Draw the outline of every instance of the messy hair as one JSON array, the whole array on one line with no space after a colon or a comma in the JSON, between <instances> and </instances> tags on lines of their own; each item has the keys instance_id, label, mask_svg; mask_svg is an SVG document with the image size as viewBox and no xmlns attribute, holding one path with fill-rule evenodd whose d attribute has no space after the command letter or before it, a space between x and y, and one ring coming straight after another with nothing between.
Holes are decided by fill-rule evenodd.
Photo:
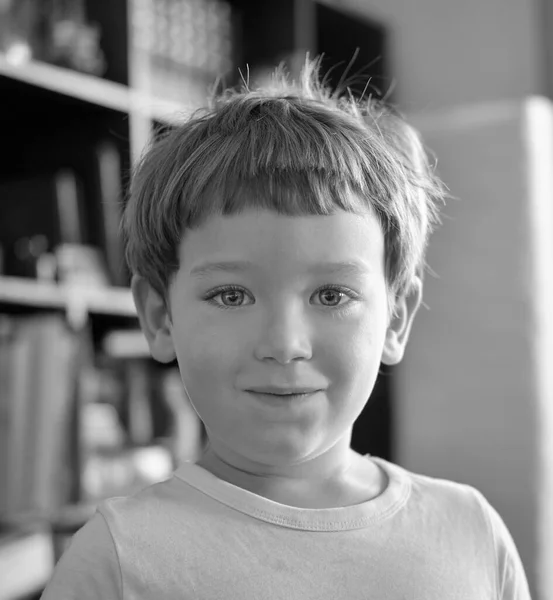
<instances>
[{"instance_id":1,"label":"messy hair","mask_svg":"<svg viewBox=\"0 0 553 600\"><path fill-rule=\"evenodd\" d=\"M384 236L385 262L389 315L394 316L396 296L409 293L415 275L422 278L426 266L425 254L429 236L439 222L439 205L446 197L445 187L437 175L419 135L394 108L373 97L354 99L349 88L332 92L319 77L321 58L310 60L308 55L296 81L282 64L275 68L270 82L250 89L249 82L243 81L243 86L218 93L214 87L205 107L197 110L184 122L158 138L143 155L134 170L122 222L126 256L131 272L143 277L162 298L169 310L168 287L179 266L179 246L186 229L196 230L212 215L233 215L249 209L267 209L286 216L329 215L344 211L360 215L373 214L379 221Z\"/></svg>"}]
</instances>

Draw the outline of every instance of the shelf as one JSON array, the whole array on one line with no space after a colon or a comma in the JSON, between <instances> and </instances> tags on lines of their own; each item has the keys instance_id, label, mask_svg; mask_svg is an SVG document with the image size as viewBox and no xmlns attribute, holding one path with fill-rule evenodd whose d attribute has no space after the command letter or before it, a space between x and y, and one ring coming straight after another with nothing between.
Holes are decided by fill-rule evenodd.
<instances>
[{"instance_id":1,"label":"shelf","mask_svg":"<svg viewBox=\"0 0 553 600\"><path fill-rule=\"evenodd\" d=\"M136 311L130 290L126 288L100 288L75 285L59 285L20 278L0 276L0 303L31 307L73 310L77 307L91 313L119 316L137 317Z\"/></svg>"},{"instance_id":2,"label":"shelf","mask_svg":"<svg viewBox=\"0 0 553 600\"><path fill-rule=\"evenodd\" d=\"M135 111L147 117L171 124L181 121L183 115L190 113L196 107L186 105L147 95L131 89L124 85L109 81L99 77L85 74L79 72L37 61L30 61L20 65L15 65L8 61L0 54L0 75L18 81L107 108L127 113Z\"/></svg>"},{"instance_id":3,"label":"shelf","mask_svg":"<svg viewBox=\"0 0 553 600\"><path fill-rule=\"evenodd\" d=\"M20 65L15 65L8 61L0 53L0 75L32 85L82 100L108 108L125 112L129 112L131 105L129 90L126 86L64 68L35 61L30 61Z\"/></svg>"}]
</instances>

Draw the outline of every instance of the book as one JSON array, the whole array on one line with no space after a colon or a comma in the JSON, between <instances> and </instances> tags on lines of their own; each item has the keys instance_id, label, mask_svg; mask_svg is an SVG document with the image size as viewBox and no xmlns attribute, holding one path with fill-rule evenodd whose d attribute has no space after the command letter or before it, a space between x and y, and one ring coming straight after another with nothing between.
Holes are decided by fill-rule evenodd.
<instances>
[{"instance_id":1,"label":"book","mask_svg":"<svg viewBox=\"0 0 553 600\"><path fill-rule=\"evenodd\" d=\"M111 284L115 286L126 286L128 282L123 242L119 230L123 206L123 192L121 178L121 159L119 151L115 144L108 140L101 140L94 145L93 156L95 178L94 195L94 208L98 213L98 244L103 252Z\"/></svg>"},{"instance_id":2,"label":"book","mask_svg":"<svg viewBox=\"0 0 553 600\"><path fill-rule=\"evenodd\" d=\"M125 361L126 387L128 395L127 400L127 420L128 438L130 446L144 446L152 442L154 435L154 428L152 411L151 406L151 373L148 363L140 359L133 359Z\"/></svg>"},{"instance_id":3,"label":"book","mask_svg":"<svg viewBox=\"0 0 553 600\"><path fill-rule=\"evenodd\" d=\"M6 483L2 497L1 513L7 515L29 511L47 516L69 501L74 476L71 458L72 431L79 356L78 342L65 323L65 318L60 315L39 315L14 318L15 330L7 360L11 369L3 397L4 417L2 424L6 439L6 455L3 459Z\"/></svg>"},{"instance_id":4,"label":"book","mask_svg":"<svg viewBox=\"0 0 553 600\"><path fill-rule=\"evenodd\" d=\"M9 481L8 448L8 440L10 425L10 402L11 388L10 390L12 368L11 359L13 350L12 346L15 326L13 318L8 315L0 314L0 514L6 511L8 499L7 492Z\"/></svg>"},{"instance_id":5,"label":"book","mask_svg":"<svg viewBox=\"0 0 553 600\"><path fill-rule=\"evenodd\" d=\"M32 462L33 470L31 479L32 487L30 495L34 509L45 514L49 514L60 506L68 503L72 482L72 474L69 456L72 436L71 425L74 412L79 368L79 349L75 335L68 327L63 316L57 315L47 315L42 317L34 330L38 359L32 376L36 383L33 401L34 426L29 434L34 444Z\"/></svg>"},{"instance_id":6,"label":"book","mask_svg":"<svg viewBox=\"0 0 553 600\"><path fill-rule=\"evenodd\" d=\"M16 329L11 343L10 370L10 380L6 387L10 394L6 396L7 466L7 483L5 491L5 500L3 508L6 513L11 513L29 508L28 500L25 496L25 488L28 488L27 480L29 473L27 462L30 458L27 443L28 434L27 429L31 411L31 402L33 391L33 382L29 374L31 372L34 352L32 330L33 322L19 317L15 323Z\"/></svg>"}]
</instances>

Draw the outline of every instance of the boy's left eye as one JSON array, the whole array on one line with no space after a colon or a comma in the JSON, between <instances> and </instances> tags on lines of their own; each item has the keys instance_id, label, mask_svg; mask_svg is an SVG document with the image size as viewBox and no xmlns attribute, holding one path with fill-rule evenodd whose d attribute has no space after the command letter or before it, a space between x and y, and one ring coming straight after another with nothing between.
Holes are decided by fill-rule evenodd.
<instances>
[{"instance_id":1,"label":"boy's left eye","mask_svg":"<svg viewBox=\"0 0 553 600\"><path fill-rule=\"evenodd\" d=\"M218 303L214 300L217 296L228 297L235 298L247 293L244 289L238 286L231 285L218 288L208 293L203 299L222 309L239 308L242 306L235 304L227 305ZM350 300L347 304L340 306L339 304L323 305L333 309L343 309L350 306L351 303L358 299L358 295L351 290L342 286L325 286L316 291L315 295L324 293L327 299L330 297L338 298L338 303L345 296L349 296Z\"/></svg>"}]
</instances>

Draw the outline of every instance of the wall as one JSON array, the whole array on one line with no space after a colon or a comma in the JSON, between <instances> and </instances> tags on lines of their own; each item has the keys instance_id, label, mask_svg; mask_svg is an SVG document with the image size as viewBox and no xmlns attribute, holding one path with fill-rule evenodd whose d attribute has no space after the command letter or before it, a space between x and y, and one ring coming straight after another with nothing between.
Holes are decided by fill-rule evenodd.
<instances>
[{"instance_id":1,"label":"wall","mask_svg":"<svg viewBox=\"0 0 553 600\"><path fill-rule=\"evenodd\" d=\"M399 107L408 112L429 111L446 106L491 100L521 98L533 94L541 94L545 92L543 40L552 36L542 35L542 8L537 0L321 0L326 4L344 8L360 16L366 15L381 21L390 28L388 56L392 73L397 82L395 93Z\"/></svg>"},{"instance_id":2,"label":"wall","mask_svg":"<svg viewBox=\"0 0 553 600\"><path fill-rule=\"evenodd\" d=\"M417 472L467 483L480 489L502 516L512 534L524 564L534 600L553 599L553 271L553 105L538 94L553 93L553 38L547 24L553 22L553 8L541 0L322 0L383 22L391 31L387 60L396 83L393 99L421 130L428 145L437 153L439 171L457 200L448 202L443 225L431 239L428 260L437 277L426 277L424 304L416 318L404 360L398 369L394 405L398 463Z\"/></svg>"},{"instance_id":3,"label":"wall","mask_svg":"<svg viewBox=\"0 0 553 600\"><path fill-rule=\"evenodd\" d=\"M415 320L406 355L398 371L395 405L398 462L414 471L467 483L480 489L504 519L518 547L535 598L553 598L553 369L553 268L553 168L553 105L547 99L534 97L518 101L503 101L448 110L412 119L439 157L440 171L457 200L448 202L442 226L432 238L427 259L436 276L426 276L424 304Z\"/></svg>"}]
</instances>

